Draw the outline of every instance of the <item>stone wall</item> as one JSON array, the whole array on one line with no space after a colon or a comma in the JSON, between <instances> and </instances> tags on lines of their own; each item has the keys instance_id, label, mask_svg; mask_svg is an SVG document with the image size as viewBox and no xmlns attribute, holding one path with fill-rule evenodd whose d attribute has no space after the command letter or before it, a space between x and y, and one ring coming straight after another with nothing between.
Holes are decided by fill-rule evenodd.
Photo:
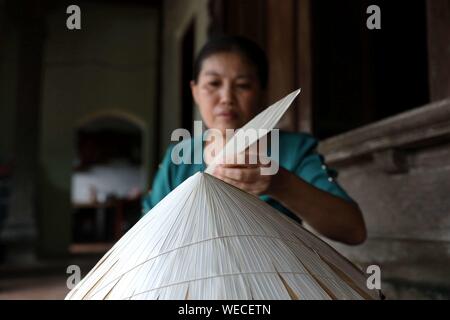
<instances>
[{"instance_id":1,"label":"stone wall","mask_svg":"<svg viewBox=\"0 0 450 320\"><path fill-rule=\"evenodd\" d=\"M322 142L319 149L324 154L329 165L339 170L339 181L358 202L363 212L368 230L368 240L362 246L350 247L332 243L338 250L362 266L376 264L381 267L382 289L388 298L450 298L450 99L446 99L332 138Z\"/></svg>"}]
</instances>

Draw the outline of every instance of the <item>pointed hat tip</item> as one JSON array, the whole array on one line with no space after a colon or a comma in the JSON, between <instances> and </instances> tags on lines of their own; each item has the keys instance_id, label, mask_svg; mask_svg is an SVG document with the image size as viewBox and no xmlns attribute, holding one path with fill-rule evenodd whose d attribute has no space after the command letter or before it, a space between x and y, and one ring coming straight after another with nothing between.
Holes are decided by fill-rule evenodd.
<instances>
[{"instance_id":1,"label":"pointed hat tip","mask_svg":"<svg viewBox=\"0 0 450 320\"><path fill-rule=\"evenodd\" d=\"M206 176L210 176L211 175L203 171L199 171L197 172L190 177L190 178L201 181L202 180L206 178Z\"/></svg>"}]
</instances>

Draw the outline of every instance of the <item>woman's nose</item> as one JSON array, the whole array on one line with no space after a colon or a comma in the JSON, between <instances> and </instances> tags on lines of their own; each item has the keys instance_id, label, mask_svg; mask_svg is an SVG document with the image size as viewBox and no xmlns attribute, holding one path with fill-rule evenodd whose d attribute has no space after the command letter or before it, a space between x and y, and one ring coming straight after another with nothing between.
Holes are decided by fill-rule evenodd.
<instances>
[{"instance_id":1,"label":"woman's nose","mask_svg":"<svg viewBox=\"0 0 450 320\"><path fill-rule=\"evenodd\" d=\"M226 84L226 85L223 86L221 92L221 104L228 105L233 105L235 102L235 97L233 89L231 85Z\"/></svg>"}]
</instances>

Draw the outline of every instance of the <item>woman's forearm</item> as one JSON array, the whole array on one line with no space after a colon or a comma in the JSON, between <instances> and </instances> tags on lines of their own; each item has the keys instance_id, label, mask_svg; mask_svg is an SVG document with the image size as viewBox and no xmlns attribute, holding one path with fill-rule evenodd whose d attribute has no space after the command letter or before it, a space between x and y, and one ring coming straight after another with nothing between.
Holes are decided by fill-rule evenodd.
<instances>
[{"instance_id":1,"label":"woman's forearm","mask_svg":"<svg viewBox=\"0 0 450 320\"><path fill-rule=\"evenodd\" d=\"M285 169L280 167L279 171L273 180L273 184L270 188L269 195L298 216L305 222L321 234L333 240L353 245L362 243L366 237L366 230L364 221L360 210L357 205L353 204L314 187L295 175Z\"/></svg>"}]
</instances>

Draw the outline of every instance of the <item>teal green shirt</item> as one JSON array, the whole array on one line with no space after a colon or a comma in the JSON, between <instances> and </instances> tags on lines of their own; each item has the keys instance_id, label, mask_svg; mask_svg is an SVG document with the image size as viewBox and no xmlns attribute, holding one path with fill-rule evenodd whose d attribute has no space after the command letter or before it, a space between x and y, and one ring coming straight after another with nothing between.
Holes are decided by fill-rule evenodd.
<instances>
[{"instance_id":1,"label":"teal green shirt","mask_svg":"<svg viewBox=\"0 0 450 320\"><path fill-rule=\"evenodd\" d=\"M336 181L337 172L325 165L323 156L317 153L316 149L318 144L318 140L306 133L293 133L279 130L279 165L317 188L350 202L354 202ZM175 144L171 144L168 148L161 164L154 179L152 187L149 193L143 200L143 213L144 215L168 194L189 177L198 172L207 169L204 161L200 164L184 164L176 165L171 160L171 153ZM300 222L300 220L296 215L273 199L266 195L261 195L260 199L264 201L281 212ZM193 160L194 146L203 148L201 137L182 141L178 143L191 143L191 148L192 158ZM194 139L200 139L200 143L194 143Z\"/></svg>"}]
</instances>

